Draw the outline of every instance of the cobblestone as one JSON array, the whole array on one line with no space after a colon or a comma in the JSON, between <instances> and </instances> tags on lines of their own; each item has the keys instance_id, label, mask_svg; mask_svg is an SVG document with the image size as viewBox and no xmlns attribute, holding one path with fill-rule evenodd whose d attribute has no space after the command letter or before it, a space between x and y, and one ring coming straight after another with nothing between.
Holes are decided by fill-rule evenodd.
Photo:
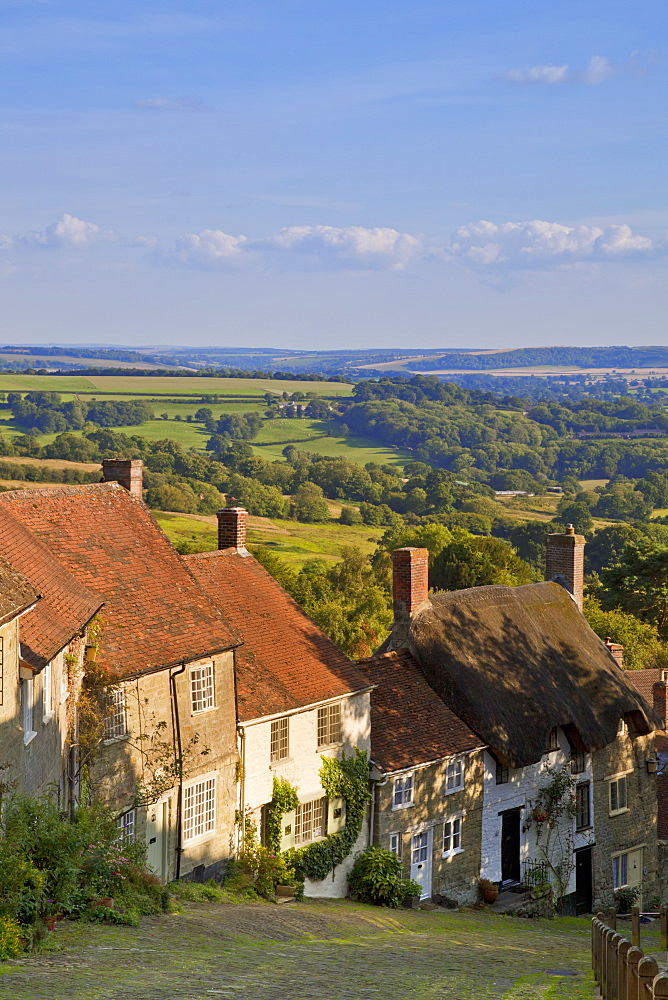
<instances>
[{"instance_id":1,"label":"cobblestone","mask_svg":"<svg viewBox=\"0 0 668 1000\"><path fill-rule=\"evenodd\" d=\"M0 1000L211 1000L229 998L248 1000L495 1000L590 1000L594 995L589 974L589 926L586 920L524 921L475 912L390 911L331 901L273 907L266 905L185 905L181 914L146 919L140 928L103 927L63 922L51 936L46 951L0 968ZM547 975L547 969L577 972L576 976Z\"/></svg>"}]
</instances>

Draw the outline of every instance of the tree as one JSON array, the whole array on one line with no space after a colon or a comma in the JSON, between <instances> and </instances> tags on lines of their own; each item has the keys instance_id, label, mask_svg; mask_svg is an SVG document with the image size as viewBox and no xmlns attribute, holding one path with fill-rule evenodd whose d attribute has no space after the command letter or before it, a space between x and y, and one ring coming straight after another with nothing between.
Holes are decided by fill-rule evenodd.
<instances>
[{"instance_id":1,"label":"tree","mask_svg":"<svg viewBox=\"0 0 668 1000\"><path fill-rule=\"evenodd\" d=\"M583 612L591 628L602 639L610 638L614 642L622 644L624 648L624 666L629 669L646 669L662 665L668 665L668 646L660 642L655 629L651 624L642 621L632 614L618 610L603 610L599 601L592 597L585 597Z\"/></svg>"},{"instance_id":2,"label":"tree","mask_svg":"<svg viewBox=\"0 0 668 1000\"><path fill-rule=\"evenodd\" d=\"M643 621L653 624L659 635L668 637L668 545L659 543L649 538L641 538L626 545L618 564L603 570L601 576L603 587L601 602L605 610L613 610L617 608L635 615Z\"/></svg>"},{"instance_id":3,"label":"tree","mask_svg":"<svg viewBox=\"0 0 668 1000\"><path fill-rule=\"evenodd\" d=\"M357 509L350 507L343 507L340 514L339 521L341 524L350 526L360 524L362 523L362 517L360 513Z\"/></svg>"},{"instance_id":4,"label":"tree","mask_svg":"<svg viewBox=\"0 0 668 1000\"><path fill-rule=\"evenodd\" d=\"M533 582L533 576L530 566L516 555L511 546L499 539L491 537L471 536L455 540L446 545L434 561L430 576L430 582L434 589L448 591L493 584L516 586Z\"/></svg>"},{"instance_id":5,"label":"tree","mask_svg":"<svg viewBox=\"0 0 668 1000\"><path fill-rule=\"evenodd\" d=\"M322 488L311 482L306 482L299 487L293 497L291 512L296 520L307 523L322 523L330 520L329 508L325 500Z\"/></svg>"},{"instance_id":6,"label":"tree","mask_svg":"<svg viewBox=\"0 0 668 1000\"><path fill-rule=\"evenodd\" d=\"M589 508L586 503L577 501L562 501L558 508L559 520L566 524L572 523L577 534L587 535L592 531L594 523Z\"/></svg>"}]
</instances>

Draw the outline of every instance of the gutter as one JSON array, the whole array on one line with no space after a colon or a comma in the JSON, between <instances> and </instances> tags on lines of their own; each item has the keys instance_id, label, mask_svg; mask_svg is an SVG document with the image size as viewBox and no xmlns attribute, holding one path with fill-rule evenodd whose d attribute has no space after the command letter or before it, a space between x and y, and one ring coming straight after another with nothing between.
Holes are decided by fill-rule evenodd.
<instances>
[{"instance_id":1,"label":"gutter","mask_svg":"<svg viewBox=\"0 0 668 1000\"><path fill-rule=\"evenodd\" d=\"M182 846L182 802L183 798L182 747L179 710L176 686L176 677L184 673L186 669L186 662L182 662L179 668L169 674L171 710L172 714L173 743L175 754L178 753L179 767L179 779L177 795L177 806L175 876L176 880L180 879Z\"/></svg>"}]
</instances>

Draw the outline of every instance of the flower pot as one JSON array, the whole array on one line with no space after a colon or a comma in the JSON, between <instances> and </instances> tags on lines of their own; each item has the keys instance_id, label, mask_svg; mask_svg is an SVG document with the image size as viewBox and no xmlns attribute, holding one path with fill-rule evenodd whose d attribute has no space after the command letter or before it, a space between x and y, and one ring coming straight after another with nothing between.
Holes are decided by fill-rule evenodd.
<instances>
[{"instance_id":1,"label":"flower pot","mask_svg":"<svg viewBox=\"0 0 668 1000\"><path fill-rule=\"evenodd\" d=\"M481 888L480 890L483 900L487 903L491 904L495 902L498 896L499 891L497 886L492 887L494 888Z\"/></svg>"},{"instance_id":2,"label":"flower pot","mask_svg":"<svg viewBox=\"0 0 668 1000\"><path fill-rule=\"evenodd\" d=\"M405 896L403 900L403 908L416 908L420 905L421 898L420 896Z\"/></svg>"}]
</instances>

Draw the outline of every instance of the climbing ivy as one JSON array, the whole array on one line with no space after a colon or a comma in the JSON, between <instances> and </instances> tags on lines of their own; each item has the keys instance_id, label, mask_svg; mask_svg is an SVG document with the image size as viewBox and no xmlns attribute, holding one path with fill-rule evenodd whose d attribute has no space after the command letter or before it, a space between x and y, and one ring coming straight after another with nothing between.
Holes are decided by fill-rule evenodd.
<instances>
[{"instance_id":1,"label":"climbing ivy","mask_svg":"<svg viewBox=\"0 0 668 1000\"><path fill-rule=\"evenodd\" d=\"M322 757L320 776L322 786L328 798L343 798L346 802L346 822L343 830L305 847L286 852L288 862L294 870L298 879L308 878L315 881L321 881L350 854L361 831L368 802L371 796L368 759L365 753L357 748L349 758L344 755L341 759Z\"/></svg>"},{"instance_id":2,"label":"climbing ivy","mask_svg":"<svg viewBox=\"0 0 668 1000\"><path fill-rule=\"evenodd\" d=\"M282 820L283 814L296 809L299 803L298 795L296 789L292 787L286 779L274 775L273 782L272 798L268 808L267 817L267 844L276 853L280 853L282 834Z\"/></svg>"}]
</instances>

